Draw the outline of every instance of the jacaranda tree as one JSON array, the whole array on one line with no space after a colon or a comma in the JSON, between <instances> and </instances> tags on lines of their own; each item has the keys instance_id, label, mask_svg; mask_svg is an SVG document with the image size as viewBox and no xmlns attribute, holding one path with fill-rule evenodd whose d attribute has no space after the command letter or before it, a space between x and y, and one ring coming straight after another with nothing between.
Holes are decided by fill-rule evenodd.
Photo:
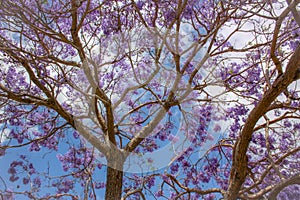
<instances>
[{"instance_id":1,"label":"jacaranda tree","mask_svg":"<svg viewBox=\"0 0 300 200\"><path fill-rule=\"evenodd\" d=\"M109 200L124 199L279 199L298 199L300 195L300 105L298 79L300 75L300 23L299 0L214 0L1 0L0 5L0 110L1 130L0 162L8 158L13 159L7 168L1 167L1 199L105 199ZM38 160L32 155L40 155Z\"/></svg>"}]
</instances>

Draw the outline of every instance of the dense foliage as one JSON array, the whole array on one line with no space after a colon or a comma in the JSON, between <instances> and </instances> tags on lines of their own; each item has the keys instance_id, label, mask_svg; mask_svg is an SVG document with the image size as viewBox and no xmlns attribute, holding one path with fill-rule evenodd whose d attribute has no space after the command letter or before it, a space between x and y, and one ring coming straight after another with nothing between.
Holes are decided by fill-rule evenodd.
<instances>
[{"instance_id":1,"label":"dense foliage","mask_svg":"<svg viewBox=\"0 0 300 200\"><path fill-rule=\"evenodd\" d=\"M0 110L1 130L0 162L10 160L9 166L1 173L0 192L1 199L27 198L32 199L135 199L276 199L298 199L300 195L300 134L298 81L300 70L300 28L299 0L239 1L179 0L11 0L0 0Z\"/></svg>"}]
</instances>

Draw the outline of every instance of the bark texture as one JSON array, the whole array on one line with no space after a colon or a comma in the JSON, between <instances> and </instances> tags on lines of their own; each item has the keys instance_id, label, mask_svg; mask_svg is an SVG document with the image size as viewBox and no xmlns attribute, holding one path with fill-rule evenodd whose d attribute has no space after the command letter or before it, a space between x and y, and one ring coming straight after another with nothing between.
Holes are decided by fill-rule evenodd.
<instances>
[{"instance_id":1,"label":"bark texture","mask_svg":"<svg viewBox=\"0 0 300 200\"><path fill-rule=\"evenodd\" d=\"M107 167L107 176L106 187L105 200L119 200L121 199L122 191L123 175L123 171L120 171L116 169L109 167Z\"/></svg>"}]
</instances>

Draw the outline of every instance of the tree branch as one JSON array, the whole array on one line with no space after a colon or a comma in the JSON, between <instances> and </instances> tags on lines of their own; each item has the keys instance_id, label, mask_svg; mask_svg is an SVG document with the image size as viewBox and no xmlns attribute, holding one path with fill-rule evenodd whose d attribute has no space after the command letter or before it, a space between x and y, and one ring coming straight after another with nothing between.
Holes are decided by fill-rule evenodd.
<instances>
[{"instance_id":1,"label":"tree branch","mask_svg":"<svg viewBox=\"0 0 300 200\"><path fill-rule=\"evenodd\" d=\"M269 199L272 200L276 200L277 195L285 188L290 185L296 184L300 184L300 174L297 174L293 176L288 179L287 179L283 181L274 188L269 195Z\"/></svg>"},{"instance_id":2,"label":"tree branch","mask_svg":"<svg viewBox=\"0 0 300 200\"><path fill-rule=\"evenodd\" d=\"M299 45L290 59L285 72L279 77L275 81L272 86L265 94L256 107L252 110L247 119L240 135L235 145L235 148L233 152L233 160L228 189L225 199L230 200L234 200L238 198L240 189L245 180L247 176L247 165L248 161L246 153L251 140L253 131L256 124L259 119L267 112L268 108L278 95L282 93L292 82L297 70L300 66L300 57L299 59L300 51L300 45Z\"/></svg>"}]
</instances>

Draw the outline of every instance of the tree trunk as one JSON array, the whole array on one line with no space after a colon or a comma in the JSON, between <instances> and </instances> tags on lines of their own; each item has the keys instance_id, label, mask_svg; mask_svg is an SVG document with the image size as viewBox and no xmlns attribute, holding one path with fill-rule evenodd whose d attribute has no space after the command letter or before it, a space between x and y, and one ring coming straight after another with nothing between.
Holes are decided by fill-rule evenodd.
<instances>
[{"instance_id":1,"label":"tree trunk","mask_svg":"<svg viewBox=\"0 0 300 200\"><path fill-rule=\"evenodd\" d=\"M122 191L123 173L123 171L120 171L114 168L109 167L114 165L108 165L107 168L107 174L106 187L105 200L119 200L121 199Z\"/></svg>"}]
</instances>

